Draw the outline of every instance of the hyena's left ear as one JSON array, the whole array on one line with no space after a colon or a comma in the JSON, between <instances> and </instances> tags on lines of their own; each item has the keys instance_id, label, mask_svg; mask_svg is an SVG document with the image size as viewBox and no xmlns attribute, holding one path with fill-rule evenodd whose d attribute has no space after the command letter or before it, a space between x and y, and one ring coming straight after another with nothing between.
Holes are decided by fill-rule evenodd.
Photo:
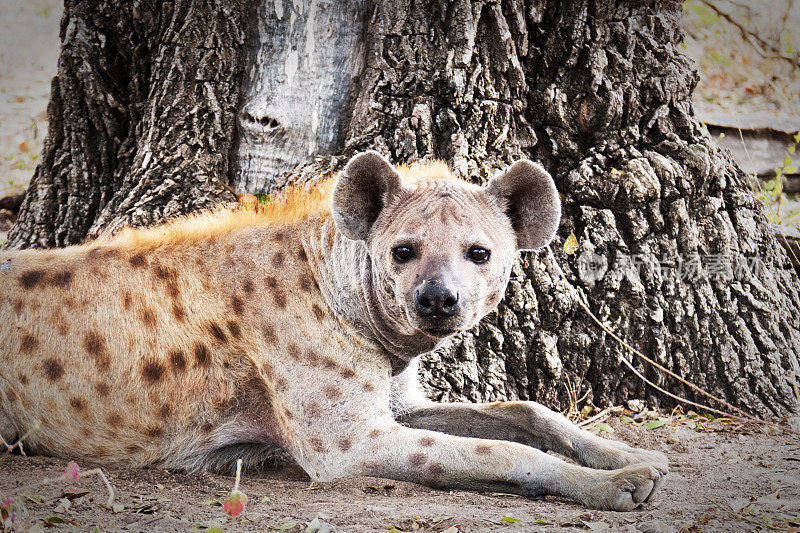
<instances>
[{"instance_id":1,"label":"hyena's left ear","mask_svg":"<svg viewBox=\"0 0 800 533\"><path fill-rule=\"evenodd\" d=\"M394 194L402 188L401 177L392 165L376 151L368 151L352 157L339 175L332 196L332 215L338 230L347 237L354 240L366 240L372 227L382 210Z\"/></svg>"},{"instance_id":2,"label":"hyena's left ear","mask_svg":"<svg viewBox=\"0 0 800 533\"><path fill-rule=\"evenodd\" d=\"M506 208L517 237L518 249L523 250L535 250L547 245L554 237L559 224L561 213L560 199L552 177L538 164L526 159L514 162L508 170L494 177L486 187L486 193L496 197Z\"/></svg>"}]
</instances>

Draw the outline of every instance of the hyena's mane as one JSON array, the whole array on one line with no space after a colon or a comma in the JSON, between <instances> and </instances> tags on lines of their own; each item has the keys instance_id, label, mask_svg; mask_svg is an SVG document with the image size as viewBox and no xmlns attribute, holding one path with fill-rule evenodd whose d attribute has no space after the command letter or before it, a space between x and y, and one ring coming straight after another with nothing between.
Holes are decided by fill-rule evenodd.
<instances>
[{"instance_id":1,"label":"hyena's mane","mask_svg":"<svg viewBox=\"0 0 800 533\"><path fill-rule=\"evenodd\" d=\"M332 193L335 182L335 175L328 175L311 184L290 187L282 191L269 195L265 200L249 206L222 207L179 217L162 224L144 228L126 228L113 236L99 238L94 244L107 245L124 252L143 251L212 239L239 229L257 226L272 226L290 223L316 215L330 215ZM406 184L454 178L446 164L439 160L396 166Z\"/></svg>"}]
</instances>

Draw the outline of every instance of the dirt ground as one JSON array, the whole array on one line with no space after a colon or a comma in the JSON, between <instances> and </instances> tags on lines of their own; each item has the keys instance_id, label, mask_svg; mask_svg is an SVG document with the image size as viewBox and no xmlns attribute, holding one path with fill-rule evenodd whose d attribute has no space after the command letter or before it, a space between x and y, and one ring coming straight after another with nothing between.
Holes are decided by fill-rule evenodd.
<instances>
[{"instance_id":1,"label":"dirt ground","mask_svg":"<svg viewBox=\"0 0 800 533\"><path fill-rule=\"evenodd\" d=\"M0 79L0 152L0 198L23 191L27 185L37 164L47 127L46 108L50 93L50 82L56 71L59 46L58 30L62 9L60 0L0 0Z\"/></svg>"},{"instance_id":2,"label":"dirt ground","mask_svg":"<svg viewBox=\"0 0 800 533\"><path fill-rule=\"evenodd\" d=\"M638 423L614 416L607 423L605 436L667 453L670 459L670 472L658 498L637 511L624 513L587 510L575 504L551 498L535 501L511 495L436 490L410 483L363 477L313 485L300 469L288 465L270 472L244 474L240 489L250 498L244 512L234 519L227 516L220 505L233 486L234 478L206 473L184 474L155 469L110 468L105 471L116 492L114 509L104 507L108 493L99 477L80 478L73 482L61 481L25 490L21 488L47 477L59 477L68 461L44 457L7 456L0 468L0 502L10 495L25 506L17 530L43 529L49 519L57 530L102 531L306 531L312 520L335 527L335 531L449 531L591 531L696 532L783 530L800 532L800 440L796 435L775 433L756 426L735 428L730 422L709 422L703 430L690 428L691 420L661 417L665 424L655 429L652 416Z\"/></svg>"}]
</instances>

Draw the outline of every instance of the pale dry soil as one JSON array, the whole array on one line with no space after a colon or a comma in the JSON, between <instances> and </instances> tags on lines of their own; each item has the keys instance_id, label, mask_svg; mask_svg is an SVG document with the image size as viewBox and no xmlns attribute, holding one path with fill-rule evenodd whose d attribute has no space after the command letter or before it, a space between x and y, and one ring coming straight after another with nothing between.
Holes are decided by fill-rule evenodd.
<instances>
[{"instance_id":1,"label":"pale dry soil","mask_svg":"<svg viewBox=\"0 0 800 533\"><path fill-rule=\"evenodd\" d=\"M209 503L224 500L233 485L233 477L204 473L186 474L154 469L106 468L106 472L117 493L115 511L103 507L108 495L99 477L81 478L74 482L60 482L21 492L41 495L42 504L26 499L27 525L38 529L53 515L78 524L54 526L61 531L71 527L83 531L97 526L101 531L188 531L216 527L228 531L268 531L283 527L289 531L306 531L307 523L319 516L338 531L385 531L392 526L402 531L472 531L760 531L769 523L784 529L800 526L800 440L797 435L768 433L756 426L729 431L730 423L711 423L715 431L689 429L675 422L656 429L646 429L615 417L607 422L616 430L609 438L621 439L635 445L663 451L670 457L671 471L657 499L637 511L624 513L594 511L553 498L537 501L509 495L430 489L416 484L364 477L312 485L304 473L288 465L269 472L245 474L240 488L250 499L243 514L230 519L220 506ZM0 469L0 501L12 493L19 502L19 488L47 477L60 476L68 460L45 457L9 456ZM67 510L55 510L65 495L73 498Z\"/></svg>"},{"instance_id":2,"label":"pale dry soil","mask_svg":"<svg viewBox=\"0 0 800 533\"><path fill-rule=\"evenodd\" d=\"M56 71L59 46L59 23L62 11L61 0L0 0L0 86L0 163L0 198L21 192L26 188L37 164L47 127L46 107L50 94L50 82Z\"/></svg>"}]
</instances>

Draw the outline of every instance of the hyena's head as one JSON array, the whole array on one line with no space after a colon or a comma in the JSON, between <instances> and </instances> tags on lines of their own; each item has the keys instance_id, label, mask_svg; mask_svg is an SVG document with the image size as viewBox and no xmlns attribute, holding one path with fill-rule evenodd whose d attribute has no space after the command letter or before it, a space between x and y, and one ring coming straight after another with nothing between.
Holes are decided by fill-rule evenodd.
<instances>
[{"instance_id":1,"label":"hyena's head","mask_svg":"<svg viewBox=\"0 0 800 533\"><path fill-rule=\"evenodd\" d=\"M555 235L560 217L560 200L552 178L542 167L528 160L520 160L482 187L454 178L440 166L421 166L405 174L412 174L405 184L398 170L376 152L370 151L353 157L339 176L333 194L333 217L338 229L348 238L365 242L371 261L373 311L392 336L406 338L399 345L418 347L422 351L430 350L444 338L456 332L470 328L496 307L504 293L518 250L534 250L547 245Z\"/></svg>"}]
</instances>

